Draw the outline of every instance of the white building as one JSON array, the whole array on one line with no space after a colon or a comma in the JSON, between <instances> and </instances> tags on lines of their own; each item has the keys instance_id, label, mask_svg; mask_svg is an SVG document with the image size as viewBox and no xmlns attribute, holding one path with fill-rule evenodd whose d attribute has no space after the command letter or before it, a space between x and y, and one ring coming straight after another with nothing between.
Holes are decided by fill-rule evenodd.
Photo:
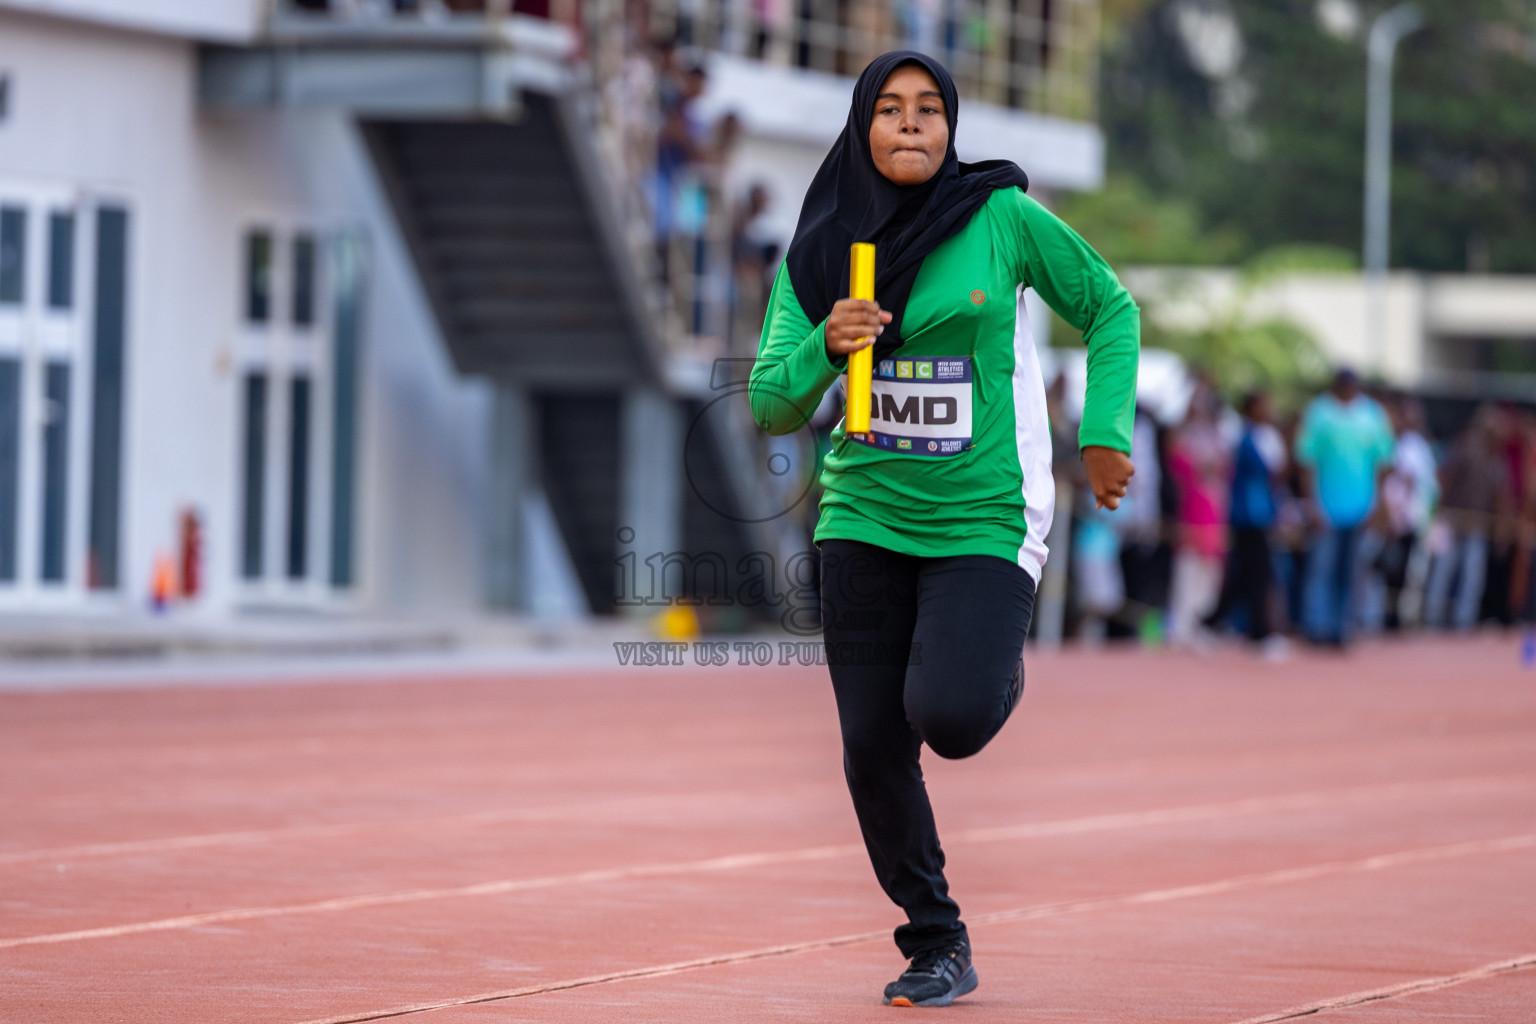
<instances>
[{"instance_id":1,"label":"white building","mask_svg":"<svg viewBox=\"0 0 1536 1024\"><path fill-rule=\"evenodd\" d=\"M1127 285L1150 312L1172 328L1199 327L1236 311L1248 318L1287 317L1313 335L1330 361L1396 386L1427 391L1536 399L1536 276L1514 275L1431 274L1403 271L1388 274L1381 305L1385 321L1374 350L1369 323L1372 309L1367 282L1357 273L1287 272L1252 282L1233 269L1131 268L1121 274Z\"/></svg>"},{"instance_id":2,"label":"white building","mask_svg":"<svg viewBox=\"0 0 1536 1024\"><path fill-rule=\"evenodd\" d=\"M391 16L328 18L257 0L0 0L0 609L125 611L145 606L161 564L194 590L177 609L215 619L260 609L446 613L580 598L604 611L616 553L724 543L743 549L792 543L773 526L752 525L753 478L731 463L742 450L723 431L704 461L738 506L718 524L702 518L688 424L715 395L661 326L607 167L582 118L591 104L571 30L539 19L491 15ZM720 54L705 105L741 110L747 133L732 179L770 178L779 189L777 215L792 225L800 194L845 111L850 79ZM1102 140L1092 124L977 102L965 109L978 152L1018 158L1044 189L1094 187L1102 173ZM796 108L759 101L766 94L794 95Z\"/></svg>"}]
</instances>

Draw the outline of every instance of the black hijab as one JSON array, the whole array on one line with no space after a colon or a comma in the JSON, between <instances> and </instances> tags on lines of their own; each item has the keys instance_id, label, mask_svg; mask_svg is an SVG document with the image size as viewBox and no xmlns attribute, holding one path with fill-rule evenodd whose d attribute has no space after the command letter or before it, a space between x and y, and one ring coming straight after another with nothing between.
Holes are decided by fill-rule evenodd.
<instances>
[{"instance_id":1,"label":"black hijab","mask_svg":"<svg viewBox=\"0 0 1536 1024\"><path fill-rule=\"evenodd\" d=\"M923 259L941 243L959 232L996 189L1016 186L1027 189L1028 177L1014 162L1003 160L961 164L954 149L959 99L950 73L935 60L915 51L893 51L873 60L856 82L847 124L827 155L807 191L795 233L786 255L787 269L797 299L812 323L820 323L849 291L849 249L854 241L876 244L876 295L881 307L894 315L875 347L875 359L883 359L901 345L904 308ZM876 169L868 142L875 100L886 80L899 66L918 65L931 73L943 97L950 138L941 167L927 182L906 186L894 184Z\"/></svg>"}]
</instances>

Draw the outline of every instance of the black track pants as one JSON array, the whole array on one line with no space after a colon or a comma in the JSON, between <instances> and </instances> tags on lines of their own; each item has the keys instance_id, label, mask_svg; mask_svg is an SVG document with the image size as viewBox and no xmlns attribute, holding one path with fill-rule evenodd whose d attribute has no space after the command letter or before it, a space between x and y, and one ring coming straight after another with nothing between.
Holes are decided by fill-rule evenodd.
<instances>
[{"instance_id":1,"label":"black track pants","mask_svg":"<svg viewBox=\"0 0 1536 1024\"><path fill-rule=\"evenodd\" d=\"M896 943L906 957L966 933L957 904L949 897L942 852L918 760L923 743L945 758L964 758L979 752L1004 725L1023 688L1022 651L1033 610L1035 583L1024 569L1002 558L976 555L920 559L855 541L830 539L820 543L823 635L841 724L846 777L866 846L882 889L908 915L908 923L896 929Z\"/></svg>"}]
</instances>

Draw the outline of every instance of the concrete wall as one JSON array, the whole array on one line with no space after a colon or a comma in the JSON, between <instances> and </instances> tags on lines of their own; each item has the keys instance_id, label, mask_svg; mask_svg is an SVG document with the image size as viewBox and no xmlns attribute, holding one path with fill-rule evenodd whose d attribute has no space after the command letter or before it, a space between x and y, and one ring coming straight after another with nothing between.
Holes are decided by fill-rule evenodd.
<instances>
[{"instance_id":1,"label":"concrete wall","mask_svg":"<svg viewBox=\"0 0 1536 1024\"><path fill-rule=\"evenodd\" d=\"M110 27L133 29L217 41L236 42L250 39L255 34L263 0L0 0L0 8L91 22Z\"/></svg>"},{"instance_id":2,"label":"concrete wall","mask_svg":"<svg viewBox=\"0 0 1536 1024\"><path fill-rule=\"evenodd\" d=\"M480 605L481 512L490 402L484 388L455 377L353 125L339 113L209 114L195 104L196 48L188 41L0 10L0 65L11 74L11 113L0 126L0 177L68 184L84 198L124 203L131 212L121 601L142 601L156 552L172 547L177 510L189 504L201 510L205 525L205 610L216 615L252 600L288 604L328 604L323 541L328 534L329 351L311 353L316 372L311 576L321 583L254 591L238 579L242 359L250 352L241 313L244 232L253 225L315 229L323 239L343 231L365 238L370 267L363 335L357 562L360 587L341 603L377 609L448 609ZM322 285L321 310L330 304Z\"/></svg>"},{"instance_id":3,"label":"concrete wall","mask_svg":"<svg viewBox=\"0 0 1536 1024\"><path fill-rule=\"evenodd\" d=\"M216 243L237 272L240 239L249 223L295 211L332 232L362 229L368 251L368 291L363 326L358 555L361 572L359 601L370 608L445 611L481 605L482 508L490 431L490 394L484 383L457 377L354 123L340 112L312 111L202 115L201 150L210 211L224 220ZM224 323L229 337L239 332L240 276L225 272L224 298L210 315ZM316 377L329 388L329 375Z\"/></svg>"}]
</instances>

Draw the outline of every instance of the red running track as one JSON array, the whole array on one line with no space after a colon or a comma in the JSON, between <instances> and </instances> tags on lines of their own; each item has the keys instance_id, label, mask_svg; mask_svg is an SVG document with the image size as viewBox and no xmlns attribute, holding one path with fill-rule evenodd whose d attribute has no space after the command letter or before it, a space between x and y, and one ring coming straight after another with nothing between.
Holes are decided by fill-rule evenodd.
<instances>
[{"instance_id":1,"label":"red running track","mask_svg":"<svg viewBox=\"0 0 1536 1024\"><path fill-rule=\"evenodd\" d=\"M197 1022L856 1021L945 1012L962 1021L1254 1023L1308 1016L1354 1022L1536 1022L1536 671L1521 671L1511 640L1412 641L1269 666L1234 650L1206 658L1120 653L1031 656L1024 701L1001 736L976 759L926 762L955 892L970 923L982 987L946 1012L882 1008L878 993L902 966L888 933L900 918L876 888L843 788L834 712L823 668L624 668L545 675L0 694L0 1022Z\"/></svg>"}]
</instances>

